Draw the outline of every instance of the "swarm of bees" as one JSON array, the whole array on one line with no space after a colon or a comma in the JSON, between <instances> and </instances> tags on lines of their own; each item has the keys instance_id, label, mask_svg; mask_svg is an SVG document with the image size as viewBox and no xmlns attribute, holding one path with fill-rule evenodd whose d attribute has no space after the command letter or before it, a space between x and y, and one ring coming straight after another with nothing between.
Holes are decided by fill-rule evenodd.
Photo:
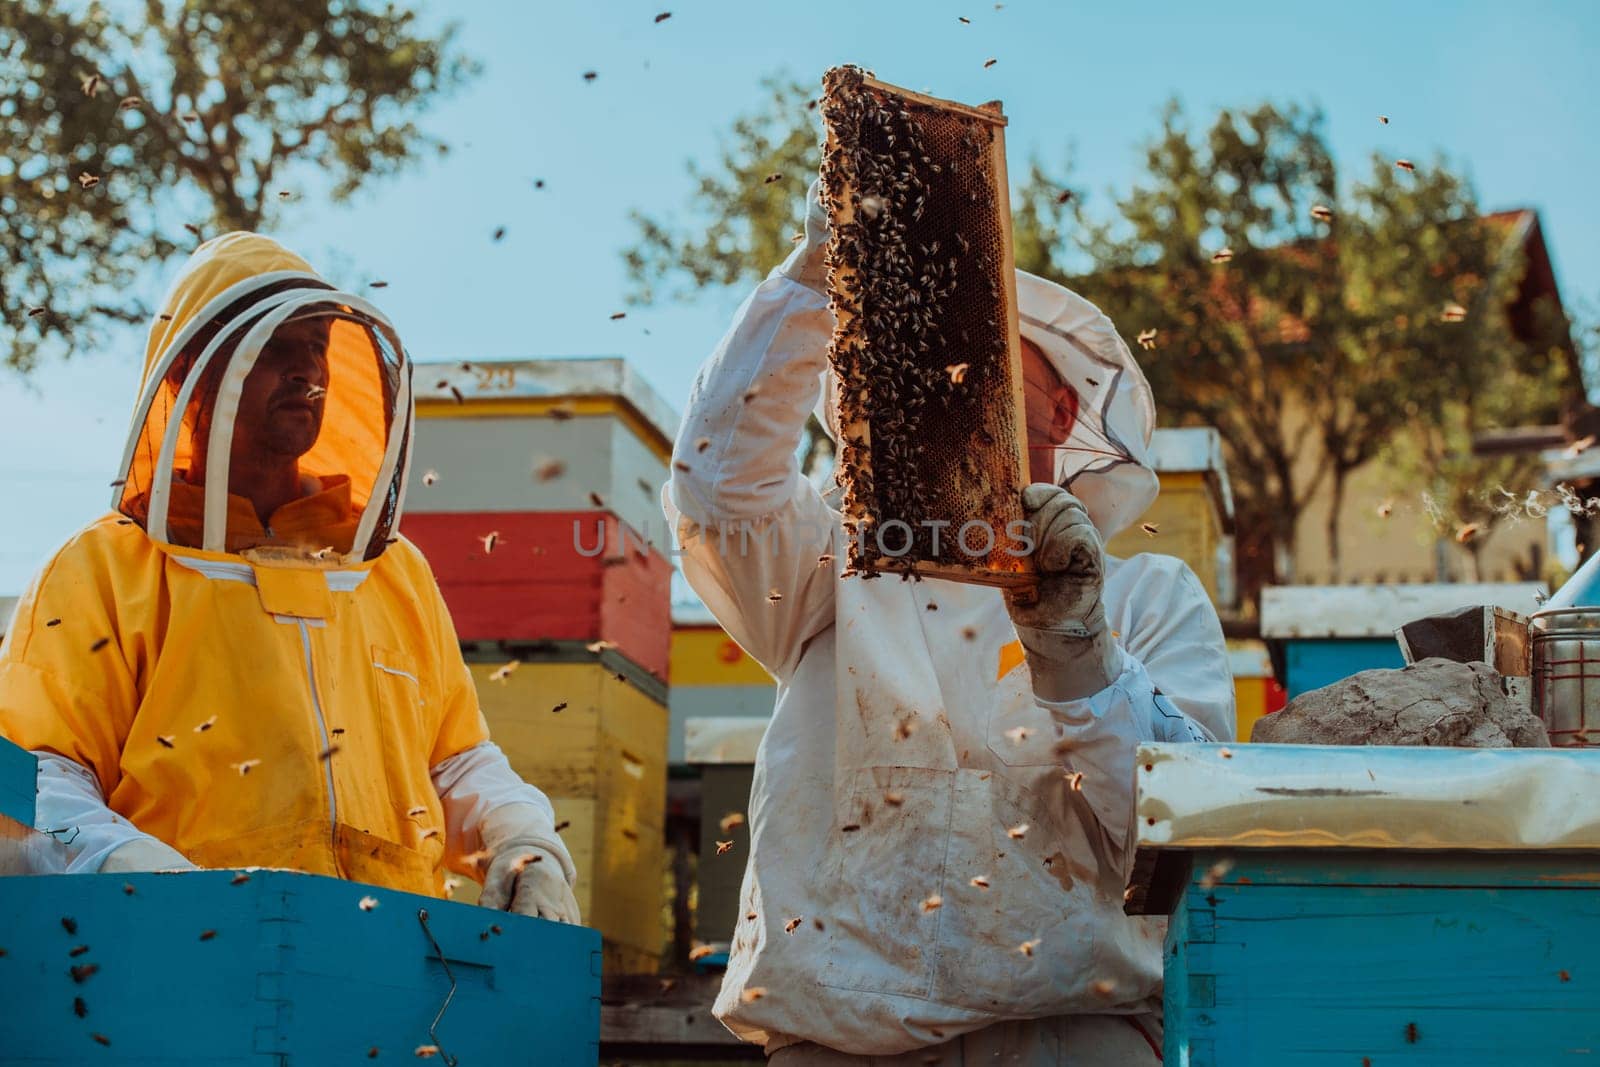
<instances>
[{"instance_id":1,"label":"swarm of bees","mask_svg":"<svg viewBox=\"0 0 1600 1067\"><path fill-rule=\"evenodd\" d=\"M837 327L828 355L840 382L839 411L843 433L837 460L845 517L861 536L852 539L849 569L869 575L882 569L910 574L922 562L969 568L979 565L948 532L942 538L925 520L983 518L1000 530L1011 515L1022 474L979 460L1021 453L1009 398L1013 372L1006 312L1012 293L999 214L1006 208L992 178L998 135L995 123L868 81L860 68L839 67L825 75L822 111L829 132L821 171L823 202L830 212L829 286ZM928 425L943 426L962 449L929 448Z\"/></svg>"}]
</instances>

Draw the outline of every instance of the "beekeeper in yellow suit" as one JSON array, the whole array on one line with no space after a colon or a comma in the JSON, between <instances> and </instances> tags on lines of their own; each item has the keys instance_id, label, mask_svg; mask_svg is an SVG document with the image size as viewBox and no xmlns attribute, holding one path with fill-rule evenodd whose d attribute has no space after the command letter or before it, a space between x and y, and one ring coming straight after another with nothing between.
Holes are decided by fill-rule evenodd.
<instances>
[{"instance_id":1,"label":"beekeeper in yellow suit","mask_svg":"<svg viewBox=\"0 0 1600 1067\"><path fill-rule=\"evenodd\" d=\"M36 826L68 844L71 872L109 872L256 865L289 868L426 894L442 894L447 869L483 879L482 904L577 923L573 866L544 793L520 780L489 736L450 618L424 557L398 533L413 435L411 366L389 320L366 300L334 290L298 257L264 236L234 232L203 244L183 268L150 329L142 383L114 488L112 512L89 524L54 555L20 601L0 654L0 732L41 759Z\"/></svg>"}]
</instances>

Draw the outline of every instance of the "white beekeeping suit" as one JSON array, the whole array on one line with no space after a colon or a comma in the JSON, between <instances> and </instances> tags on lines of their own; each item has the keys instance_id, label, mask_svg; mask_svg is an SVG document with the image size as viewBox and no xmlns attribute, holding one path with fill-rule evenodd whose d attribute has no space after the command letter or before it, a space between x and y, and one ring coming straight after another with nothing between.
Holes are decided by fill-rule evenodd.
<instances>
[{"instance_id":1,"label":"white beekeeping suit","mask_svg":"<svg viewBox=\"0 0 1600 1067\"><path fill-rule=\"evenodd\" d=\"M1103 605L1116 644L1110 684L1081 699L1050 701L1036 697L1032 671L1001 591L950 582L844 578L842 518L798 469L796 454L806 420L822 393L832 321L819 264L826 221L813 201L808 241L745 302L693 387L663 505L679 533L686 577L725 629L778 680L775 713L758 752L749 811L751 851L717 1015L740 1037L776 1049L809 1041L844 1053L888 1055L936 1046L1005 1020L1158 1012L1163 922L1125 916L1122 898L1131 857L1133 757L1139 741L1232 739L1233 689L1218 617L1190 569L1176 558L1154 555L1105 560ZM1107 538L1137 520L1157 493L1156 478L1143 463L1155 415L1146 381L1107 317L1061 286L1018 272L1022 335L1037 344L1080 397L1079 421L1056 459L1057 481L1085 503L1095 528Z\"/></svg>"}]
</instances>

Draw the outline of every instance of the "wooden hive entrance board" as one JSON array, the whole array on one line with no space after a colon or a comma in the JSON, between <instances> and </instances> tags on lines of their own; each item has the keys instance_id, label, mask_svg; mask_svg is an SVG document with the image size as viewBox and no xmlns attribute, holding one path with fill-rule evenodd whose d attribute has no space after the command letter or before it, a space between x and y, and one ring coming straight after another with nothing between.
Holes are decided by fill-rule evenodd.
<instances>
[{"instance_id":1,"label":"wooden hive entrance board","mask_svg":"<svg viewBox=\"0 0 1600 1067\"><path fill-rule=\"evenodd\" d=\"M857 68L841 66L825 75L822 108L827 130L822 169L822 199L830 217L829 286L836 327L829 353L836 376L844 514L851 533L850 568L865 573L898 572L1004 586L1030 585L1035 579L1016 524L1023 520L1020 491L1028 483L1021 356L1003 132L1006 121L997 103L976 108L917 94L870 78Z\"/></svg>"}]
</instances>

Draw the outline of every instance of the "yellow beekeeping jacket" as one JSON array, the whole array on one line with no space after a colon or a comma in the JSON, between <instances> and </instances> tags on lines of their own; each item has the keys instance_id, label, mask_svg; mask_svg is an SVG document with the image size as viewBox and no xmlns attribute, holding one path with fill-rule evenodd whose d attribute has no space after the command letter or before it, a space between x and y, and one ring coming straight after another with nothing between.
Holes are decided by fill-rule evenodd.
<instances>
[{"instance_id":1,"label":"yellow beekeeping jacket","mask_svg":"<svg viewBox=\"0 0 1600 1067\"><path fill-rule=\"evenodd\" d=\"M151 328L143 379L110 513L90 524L56 553L21 600L0 653L0 733L23 748L66 756L94 774L110 809L205 867L282 866L423 893L440 893L447 861L445 821L429 769L489 736L446 608L421 553L392 533L399 521L412 424L409 364L386 319L363 300L331 290L304 262L263 236L230 233L201 247L183 270ZM210 471L223 471L237 389L272 328L292 316L330 318L329 377L322 431L299 467L311 490L260 522L246 499L228 494L226 479L192 487L182 478L197 450L210 448ZM205 352L227 363L208 435L195 433L181 413L201 395L196 384L208 361L194 341L213 335Z\"/></svg>"}]
</instances>

